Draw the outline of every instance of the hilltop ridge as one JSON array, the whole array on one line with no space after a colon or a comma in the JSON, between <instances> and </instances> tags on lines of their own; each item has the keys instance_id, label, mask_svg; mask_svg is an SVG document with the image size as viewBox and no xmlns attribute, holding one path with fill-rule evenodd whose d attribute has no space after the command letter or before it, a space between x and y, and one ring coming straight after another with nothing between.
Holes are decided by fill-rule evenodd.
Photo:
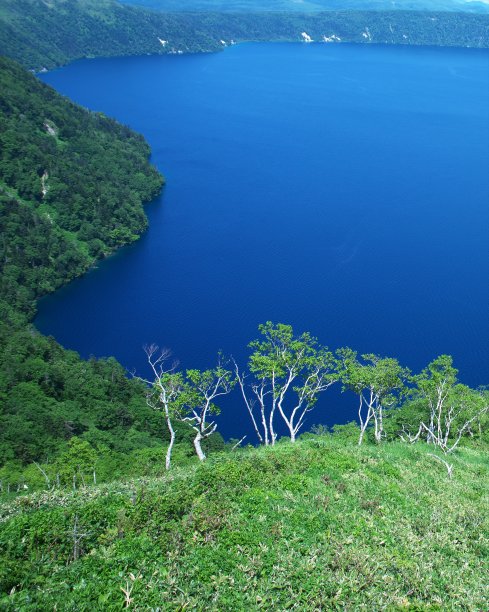
<instances>
[{"instance_id":1,"label":"hilltop ridge","mask_svg":"<svg viewBox=\"0 0 489 612\"><path fill-rule=\"evenodd\" d=\"M274 447L238 450L234 456L216 455L205 464L174 472L162 478L144 478L71 492L43 492L0 505L0 604L4 610L95 607L115 609L126 605L137 609L302 610L379 609L402 610L486 610L489 599L486 577L489 540L488 505L489 464L483 450L462 449L454 460L456 465L453 479L447 479L446 469L432 458L427 447L391 443L359 447L344 427L343 432L332 436L311 435L293 445L286 442Z\"/></svg>"},{"instance_id":2,"label":"hilltop ridge","mask_svg":"<svg viewBox=\"0 0 489 612\"><path fill-rule=\"evenodd\" d=\"M157 12L107 0L102 3L95 3L91 0L54 0L49 4L36 0L0 0L0 54L7 55L33 70L49 69L83 57L210 52L220 51L232 42L253 41L287 41L304 42L303 32L307 33L310 40L318 42L336 42L455 46L489 48L489 14L481 14L442 12L338 10L314 13L261 12L229 13L207 12Z\"/></svg>"},{"instance_id":3,"label":"hilltop ridge","mask_svg":"<svg viewBox=\"0 0 489 612\"><path fill-rule=\"evenodd\" d=\"M391 11L395 10L479 12L489 11L486 0L398 0L394 1L390 0L305 0L299 3L292 0L187 0L185 4L186 10L232 12L282 11L287 12L318 12L330 10L384 10ZM121 0L122 3L142 6L156 10L176 12L181 11L182 4L177 0Z\"/></svg>"}]
</instances>

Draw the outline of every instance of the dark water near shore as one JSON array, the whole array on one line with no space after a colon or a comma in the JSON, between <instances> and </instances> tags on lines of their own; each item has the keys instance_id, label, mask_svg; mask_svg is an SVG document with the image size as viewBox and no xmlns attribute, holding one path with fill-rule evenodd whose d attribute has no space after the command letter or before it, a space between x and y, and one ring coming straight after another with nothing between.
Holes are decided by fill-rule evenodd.
<instances>
[{"instance_id":1,"label":"dark water near shore","mask_svg":"<svg viewBox=\"0 0 489 612\"><path fill-rule=\"evenodd\" d=\"M219 348L245 361L247 343L257 335L257 324L269 320L291 323L299 331L308 330L330 347L348 345L360 351L394 356L416 371L442 352L453 355L462 380L470 385L489 384L489 52L473 50L286 44L245 44L211 55L86 60L42 76L43 80L82 105L105 113L143 133L153 148L153 161L165 174L168 182L161 199L147 207L151 230L136 244L119 252L87 275L40 302L36 326L83 355L114 355L130 370L145 371L142 344L154 342L171 348L183 367L211 367ZM341 399L327 393L310 422L342 422L354 415L355 398ZM225 436L240 434L245 414L236 395L235 412L221 418Z\"/></svg>"}]
</instances>

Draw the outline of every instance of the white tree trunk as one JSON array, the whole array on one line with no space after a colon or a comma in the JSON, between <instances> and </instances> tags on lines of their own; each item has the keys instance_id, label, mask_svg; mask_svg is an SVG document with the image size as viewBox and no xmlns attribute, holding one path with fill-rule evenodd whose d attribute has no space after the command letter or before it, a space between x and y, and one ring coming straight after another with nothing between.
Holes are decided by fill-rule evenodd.
<instances>
[{"instance_id":1,"label":"white tree trunk","mask_svg":"<svg viewBox=\"0 0 489 612\"><path fill-rule=\"evenodd\" d=\"M200 432L197 432L193 442L196 453L200 461L204 461L206 458L206 456L202 449L201 445L201 441L203 437Z\"/></svg>"},{"instance_id":2,"label":"white tree trunk","mask_svg":"<svg viewBox=\"0 0 489 612\"><path fill-rule=\"evenodd\" d=\"M235 371L238 382L241 390L242 396L253 424L255 431L260 443L263 443L264 441L263 437L259 430L255 417L253 413L253 404L249 400L245 391L244 380L244 374L242 377L239 373L239 369L237 364L234 360ZM265 444L268 445L268 434L265 420L264 415L263 406L261 406L262 420L263 427L264 431L265 440Z\"/></svg>"},{"instance_id":3,"label":"white tree trunk","mask_svg":"<svg viewBox=\"0 0 489 612\"><path fill-rule=\"evenodd\" d=\"M273 423L275 408L272 408L269 419L269 428L271 441L270 443L272 446L276 444L275 443L277 435L274 430Z\"/></svg>"},{"instance_id":4,"label":"white tree trunk","mask_svg":"<svg viewBox=\"0 0 489 612\"><path fill-rule=\"evenodd\" d=\"M369 422L369 419L368 419L361 425L361 429L359 438L358 445L361 445L363 442L364 435Z\"/></svg>"},{"instance_id":5,"label":"white tree trunk","mask_svg":"<svg viewBox=\"0 0 489 612\"><path fill-rule=\"evenodd\" d=\"M384 434L383 423L383 409L382 405L378 405L378 435L376 439L378 443L380 443Z\"/></svg>"},{"instance_id":6,"label":"white tree trunk","mask_svg":"<svg viewBox=\"0 0 489 612\"><path fill-rule=\"evenodd\" d=\"M167 424L170 434L170 440L168 448L166 454L166 460L165 462L166 470L170 470L171 464L171 456L173 447L175 440L175 432L172 426L172 424L167 410Z\"/></svg>"}]
</instances>

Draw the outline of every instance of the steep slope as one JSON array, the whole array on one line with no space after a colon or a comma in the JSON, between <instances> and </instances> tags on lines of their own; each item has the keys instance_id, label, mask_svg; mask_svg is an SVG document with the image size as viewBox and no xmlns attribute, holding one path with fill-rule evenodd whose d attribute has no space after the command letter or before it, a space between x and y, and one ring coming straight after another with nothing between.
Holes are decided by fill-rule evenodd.
<instances>
[{"instance_id":1,"label":"steep slope","mask_svg":"<svg viewBox=\"0 0 489 612\"><path fill-rule=\"evenodd\" d=\"M21 224L27 234L22 241L22 248L14 248L10 240L3 242L7 252L2 262L2 297L12 305L16 301L14 285L20 284L36 298L50 291L83 271L97 258L134 239L145 229L147 223L141 202L151 200L161 188L162 178L148 163L149 148L142 137L99 113L91 113L71 103L11 61L0 58L0 178L4 199L12 199L17 203L4 212L26 216ZM26 258L25 252L36 238L37 231L28 233L32 223L37 224L41 233L47 232L59 242L47 261L41 244ZM29 277L16 279L11 269L29 267ZM53 262L55 252L59 259Z\"/></svg>"},{"instance_id":2,"label":"steep slope","mask_svg":"<svg viewBox=\"0 0 489 612\"><path fill-rule=\"evenodd\" d=\"M149 147L142 137L100 114L92 113L73 104L39 81L11 60L0 59L0 287L0 465L9 460L28 462L53 456L72 435L99 435L100 442L125 446L124 437L129 431L138 432L132 446L152 444L157 440L158 425L146 404L143 386L125 377L124 369L113 360L82 362L76 354L64 351L51 339L45 339L27 326L34 312L36 299L54 290L88 269L96 259L137 238L147 225L142 203L153 198L161 189L162 177L148 162Z\"/></svg>"}]
</instances>

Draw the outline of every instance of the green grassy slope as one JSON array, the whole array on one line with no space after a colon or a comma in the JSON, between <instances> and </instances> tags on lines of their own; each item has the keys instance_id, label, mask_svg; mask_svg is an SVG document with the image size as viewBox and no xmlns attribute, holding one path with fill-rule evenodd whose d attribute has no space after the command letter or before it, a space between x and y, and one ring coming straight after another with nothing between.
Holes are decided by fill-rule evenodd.
<instances>
[{"instance_id":1,"label":"green grassy slope","mask_svg":"<svg viewBox=\"0 0 489 612\"><path fill-rule=\"evenodd\" d=\"M315 41L334 34L345 42L489 47L489 14L409 12L397 11L333 11L306 14L269 12L236 14L232 13L159 13L106 0L97 4L91 0L0 0L0 53L16 59L31 69L51 68L82 57L157 54L184 52L216 51L223 48L222 41L264 41L275 40L302 41L301 33L307 31ZM370 38L363 36L368 27Z\"/></svg>"},{"instance_id":2,"label":"green grassy slope","mask_svg":"<svg viewBox=\"0 0 489 612\"><path fill-rule=\"evenodd\" d=\"M428 454L433 450L424 445L409 446L398 443L361 446L341 436L310 436L294 445L285 442L273 448L245 449L234 455L216 456L205 464L158 479L142 479L73 493L55 492L20 498L0 507L0 605L4 609L121 609L126 601L135 609L188 610L486 610L489 605L487 574L489 567L489 461L485 452L462 448L452 460L456 470L449 480L445 468ZM80 541L75 548L73 529Z\"/></svg>"}]
</instances>

